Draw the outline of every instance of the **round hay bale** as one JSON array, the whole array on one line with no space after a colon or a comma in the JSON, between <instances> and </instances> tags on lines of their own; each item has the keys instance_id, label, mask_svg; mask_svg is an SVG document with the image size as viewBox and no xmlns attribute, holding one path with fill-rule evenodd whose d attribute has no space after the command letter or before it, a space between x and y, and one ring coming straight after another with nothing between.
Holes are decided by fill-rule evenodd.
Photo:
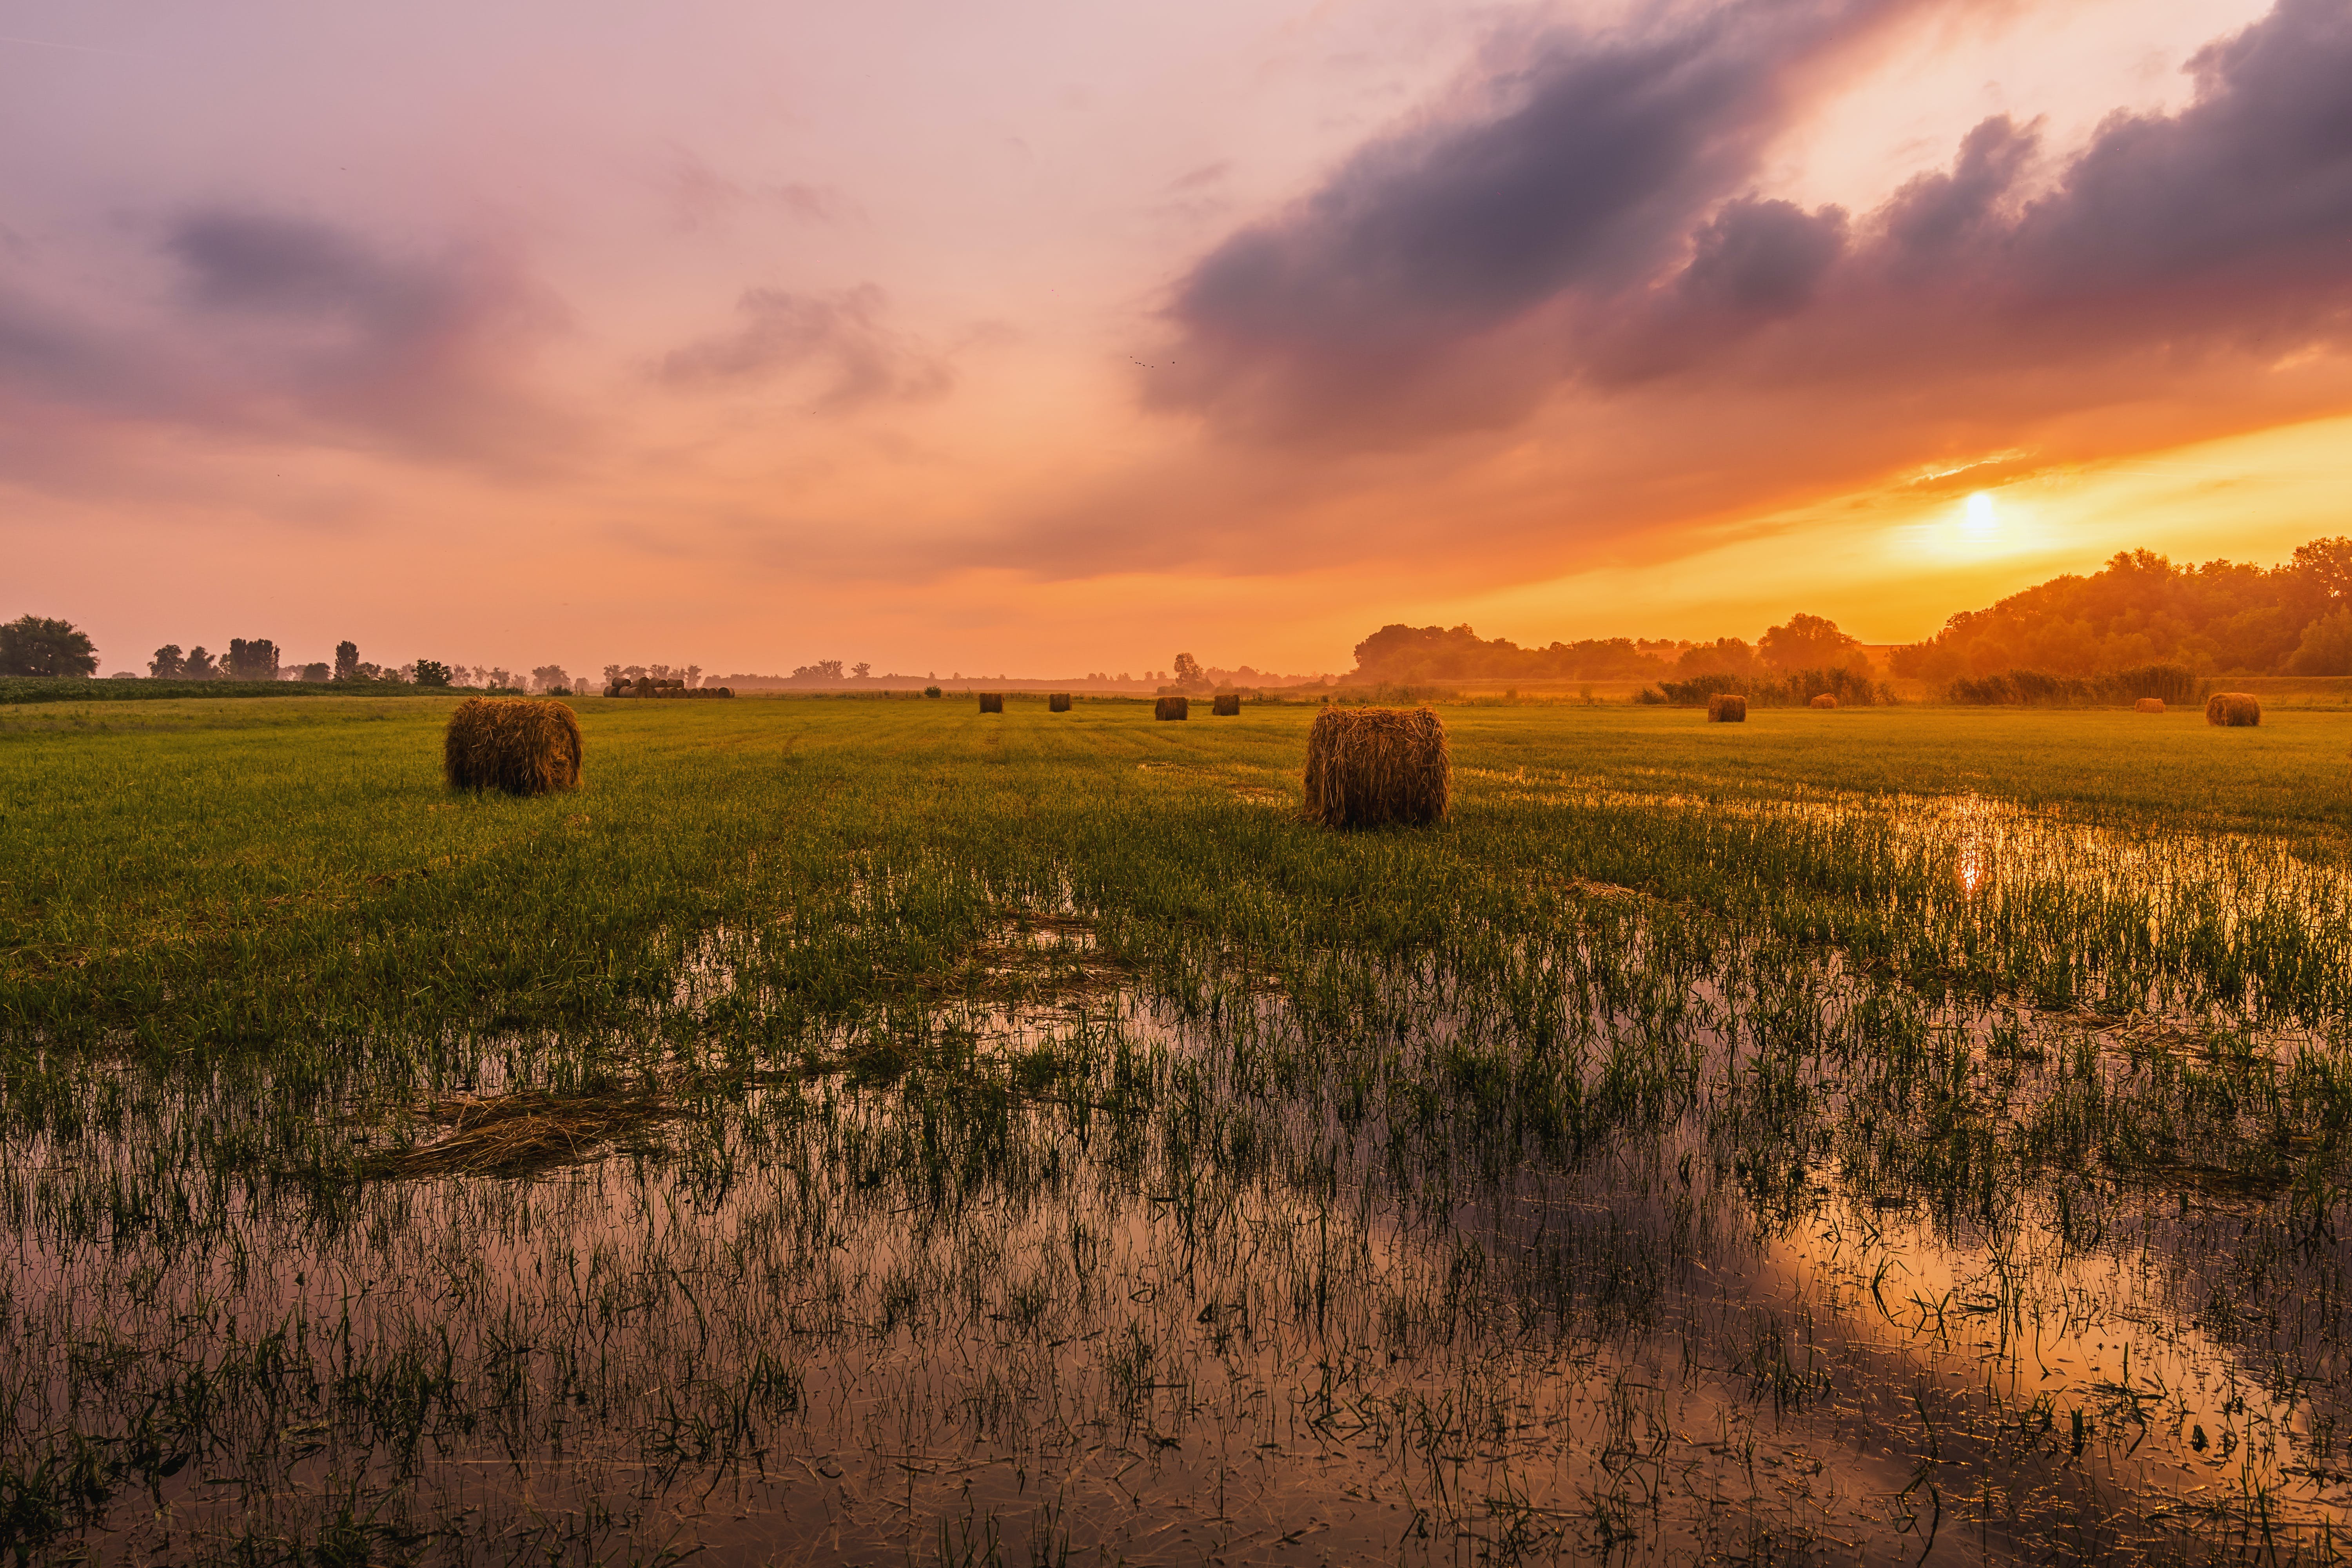
<instances>
[{"instance_id":1,"label":"round hay bale","mask_svg":"<svg viewBox=\"0 0 2352 1568\"><path fill-rule=\"evenodd\" d=\"M2257 727L2261 721L2261 705L2253 695L2246 693L2215 693L2207 698L2206 717L2209 725L2230 727Z\"/></svg>"},{"instance_id":2,"label":"round hay bale","mask_svg":"<svg viewBox=\"0 0 2352 1568\"><path fill-rule=\"evenodd\" d=\"M1718 693L1709 697L1707 708L1707 722L1744 722L1747 716L1747 700L1744 696L1731 693Z\"/></svg>"},{"instance_id":3,"label":"round hay bale","mask_svg":"<svg viewBox=\"0 0 2352 1568\"><path fill-rule=\"evenodd\" d=\"M1161 721L1181 721L1189 719L1189 700L1182 696L1165 696L1155 699L1155 719Z\"/></svg>"},{"instance_id":4,"label":"round hay bale","mask_svg":"<svg viewBox=\"0 0 2352 1568\"><path fill-rule=\"evenodd\" d=\"M1305 773L1305 811L1309 817L1330 828L1370 826L1391 823L1424 825L1444 817L1450 803L1450 756L1443 723L1430 709L1332 708L1318 714L1309 730Z\"/></svg>"},{"instance_id":5,"label":"round hay bale","mask_svg":"<svg viewBox=\"0 0 2352 1568\"><path fill-rule=\"evenodd\" d=\"M2140 698L2135 702L2135 710L2139 713L2163 714L2167 710L2164 700L2158 698Z\"/></svg>"},{"instance_id":6,"label":"round hay bale","mask_svg":"<svg viewBox=\"0 0 2352 1568\"><path fill-rule=\"evenodd\" d=\"M567 704L545 700L474 698L463 702L452 714L445 732L444 773L451 788L478 791L496 788L520 796L573 790L580 782L583 747L576 715Z\"/></svg>"},{"instance_id":7,"label":"round hay bale","mask_svg":"<svg viewBox=\"0 0 2352 1568\"><path fill-rule=\"evenodd\" d=\"M1810 703L1811 708L1817 710L1834 710L1839 705L1834 694L1822 693L1813 697Z\"/></svg>"},{"instance_id":8,"label":"round hay bale","mask_svg":"<svg viewBox=\"0 0 2352 1568\"><path fill-rule=\"evenodd\" d=\"M1213 716L1238 716L1241 711L1241 699L1239 693L1216 694L1213 701Z\"/></svg>"},{"instance_id":9,"label":"round hay bale","mask_svg":"<svg viewBox=\"0 0 2352 1568\"><path fill-rule=\"evenodd\" d=\"M1068 692L1048 694L1049 712L1058 713L1070 711L1072 707L1072 698Z\"/></svg>"},{"instance_id":10,"label":"round hay bale","mask_svg":"<svg viewBox=\"0 0 2352 1568\"><path fill-rule=\"evenodd\" d=\"M980 693L979 698L979 711L982 713L993 713L1000 714L1003 712L1004 696L1001 693Z\"/></svg>"}]
</instances>

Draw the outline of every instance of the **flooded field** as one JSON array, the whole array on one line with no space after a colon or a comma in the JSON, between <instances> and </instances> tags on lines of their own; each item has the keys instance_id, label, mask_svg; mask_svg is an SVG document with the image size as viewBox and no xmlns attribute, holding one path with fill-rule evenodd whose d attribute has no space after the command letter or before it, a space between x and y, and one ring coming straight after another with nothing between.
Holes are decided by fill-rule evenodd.
<instances>
[{"instance_id":1,"label":"flooded field","mask_svg":"<svg viewBox=\"0 0 2352 1568\"><path fill-rule=\"evenodd\" d=\"M732 715L601 713L588 703L592 786L570 801L445 805L390 721L352 718L352 770L381 791L344 808L342 773L280 790L282 826L190 825L178 867L28 833L29 804L87 738L17 739L4 752L14 918L0 1170L0 1547L32 1561L948 1563L2334 1562L2347 1522L2346 1221L2352 1095L2343 865L2310 822L2282 835L2058 812L1983 793L1833 793L1791 780L1731 791L1526 763L1545 717L1455 718L1459 810L1436 832L1328 837L1268 807L1304 724L1276 711L1183 733L1108 708L1046 738L938 714L778 702ZM193 728L182 768L260 769L271 737Z\"/></svg>"}]
</instances>

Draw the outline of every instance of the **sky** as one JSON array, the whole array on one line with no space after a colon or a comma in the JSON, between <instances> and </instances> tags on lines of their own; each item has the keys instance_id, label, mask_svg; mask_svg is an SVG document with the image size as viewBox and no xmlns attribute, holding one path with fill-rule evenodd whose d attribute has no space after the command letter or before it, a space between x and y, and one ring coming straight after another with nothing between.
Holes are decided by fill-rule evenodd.
<instances>
[{"instance_id":1,"label":"sky","mask_svg":"<svg viewBox=\"0 0 2352 1568\"><path fill-rule=\"evenodd\" d=\"M1181 648L1214 666L1337 672L1381 624L1463 624L1517 640L1756 635L1801 609L1877 644L1925 637L1949 615L2127 548L2273 563L2306 538L2352 531L2352 0L1607 0L1529 5L1406 0L1198 0L1165 7L1034 0L401 5L0 0L0 615L64 616L92 633L105 670L142 669L154 647L267 636L303 660L352 637L370 660L780 671L826 658L898 670L1051 675L1166 668Z\"/></svg>"}]
</instances>

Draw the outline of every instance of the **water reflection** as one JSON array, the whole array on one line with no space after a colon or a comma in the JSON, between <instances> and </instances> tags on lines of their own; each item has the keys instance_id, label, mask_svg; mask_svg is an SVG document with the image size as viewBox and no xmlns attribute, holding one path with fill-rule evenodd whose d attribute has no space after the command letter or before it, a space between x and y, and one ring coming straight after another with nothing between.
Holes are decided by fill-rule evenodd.
<instances>
[{"instance_id":1,"label":"water reflection","mask_svg":"<svg viewBox=\"0 0 2352 1568\"><path fill-rule=\"evenodd\" d=\"M2346 1390L2343 1246L2280 1193L2218 1201L2158 1162L2168 1122L2115 1119L2135 1093L2169 1115L2145 1062L2063 1022L1955 1005L1904 1021L1859 977L1748 961L1580 1014L1584 1063L1561 1080L1479 1035L1475 1012L1433 1004L1401 1040L1330 1040L1271 996L1203 1026L1125 993L1060 1015L1022 1014L982 1058L1045 1066L992 1077L909 1067L891 1083L783 1076L670 1126L667 1152L571 1167L541 1181L444 1180L370 1184L325 1213L286 1200L166 1234L142 1206L139 1140L6 1149L13 1462L69 1463L71 1433L152 1482L111 1492L86 1540L165 1555L247 1531L312 1540L355 1510L394 1546L450 1561L529 1548L593 1555L652 1539L724 1561L1107 1557L1145 1563L1608 1556L1612 1562L1801 1554L1812 1561L2158 1560L2255 1537L2291 1557L2347 1520L2334 1433ZM2080 1165L2037 1173L2034 1151L2096 1090L2116 1146L2143 1149L2138 1185ZM1687 1076L1635 1091L1621 1077L1682 1055ZM2241 1123L2221 1117L2195 1153L2219 1166Z\"/></svg>"}]
</instances>

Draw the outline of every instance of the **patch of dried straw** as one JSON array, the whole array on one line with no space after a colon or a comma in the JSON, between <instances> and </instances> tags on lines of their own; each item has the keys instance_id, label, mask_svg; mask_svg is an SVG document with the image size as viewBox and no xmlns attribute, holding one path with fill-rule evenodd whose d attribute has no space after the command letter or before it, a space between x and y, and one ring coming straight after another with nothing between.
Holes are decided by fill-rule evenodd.
<instances>
[{"instance_id":1,"label":"patch of dried straw","mask_svg":"<svg viewBox=\"0 0 2352 1568\"><path fill-rule=\"evenodd\" d=\"M1213 700L1213 716L1238 716L1241 711L1241 699L1238 693L1217 694Z\"/></svg>"},{"instance_id":2,"label":"patch of dried straw","mask_svg":"<svg viewBox=\"0 0 2352 1568\"><path fill-rule=\"evenodd\" d=\"M1058 713L1070 711L1072 707L1072 699L1070 693L1051 693L1048 699L1049 712Z\"/></svg>"},{"instance_id":3,"label":"patch of dried straw","mask_svg":"<svg viewBox=\"0 0 2352 1568\"><path fill-rule=\"evenodd\" d=\"M545 700L475 698L461 704L451 715L445 734L444 772L450 787L471 790L498 789L519 795L534 795L573 789L580 782L583 752L582 734L574 711L566 704Z\"/></svg>"},{"instance_id":4,"label":"patch of dried straw","mask_svg":"<svg viewBox=\"0 0 2352 1568\"><path fill-rule=\"evenodd\" d=\"M360 1174L368 1179L414 1179L462 1174L515 1176L588 1159L682 1112L656 1093L640 1090L607 1096L560 1096L528 1090L485 1100L448 1100L424 1107L421 1119L450 1129L446 1135L430 1142L367 1157L361 1162Z\"/></svg>"},{"instance_id":5,"label":"patch of dried straw","mask_svg":"<svg viewBox=\"0 0 2352 1568\"><path fill-rule=\"evenodd\" d=\"M1310 818L1332 828L1377 826L1389 823L1428 824L1444 816L1450 801L1450 756L1443 723L1429 709L1333 708L1318 714L1309 731L1305 774L1305 811Z\"/></svg>"},{"instance_id":6,"label":"patch of dried straw","mask_svg":"<svg viewBox=\"0 0 2352 1568\"><path fill-rule=\"evenodd\" d=\"M1182 696L1164 696L1155 699L1155 719L1164 721L1189 719L1189 700Z\"/></svg>"},{"instance_id":7,"label":"patch of dried straw","mask_svg":"<svg viewBox=\"0 0 2352 1568\"><path fill-rule=\"evenodd\" d=\"M2165 700L2159 698L2140 698L2135 702L2135 711L2141 713L2163 714L2167 711Z\"/></svg>"},{"instance_id":8,"label":"patch of dried straw","mask_svg":"<svg viewBox=\"0 0 2352 1568\"><path fill-rule=\"evenodd\" d=\"M1003 712L1004 696L1001 693L980 693L979 698L979 711L982 713L996 713L1000 714Z\"/></svg>"},{"instance_id":9,"label":"patch of dried straw","mask_svg":"<svg viewBox=\"0 0 2352 1568\"><path fill-rule=\"evenodd\" d=\"M1811 708L1817 710L1835 710L1838 705L1837 700L1833 694L1822 693L1813 697L1810 703Z\"/></svg>"},{"instance_id":10,"label":"patch of dried straw","mask_svg":"<svg viewBox=\"0 0 2352 1568\"><path fill-rule=\"evenodd\" d=\"M1717 693L1709 698L1707 708L1707 721L1712 722L1744 722L1747 716L1747 702L1744 696L1728 693Z\"/></svg>"},{"instance_id":11,"label":"patch of dried straw","mask_svg":"<svg viewBox=\"0 0 2352 1568\"><path fill-rule=\"evenodd\" d=\"M2253 695L2246 693L2214 693L2209 697L2206 705L2206 718L2209 725L2233 727L2259 726L2261 720L2261 705Z\"/></svg>"}]
</instances>

